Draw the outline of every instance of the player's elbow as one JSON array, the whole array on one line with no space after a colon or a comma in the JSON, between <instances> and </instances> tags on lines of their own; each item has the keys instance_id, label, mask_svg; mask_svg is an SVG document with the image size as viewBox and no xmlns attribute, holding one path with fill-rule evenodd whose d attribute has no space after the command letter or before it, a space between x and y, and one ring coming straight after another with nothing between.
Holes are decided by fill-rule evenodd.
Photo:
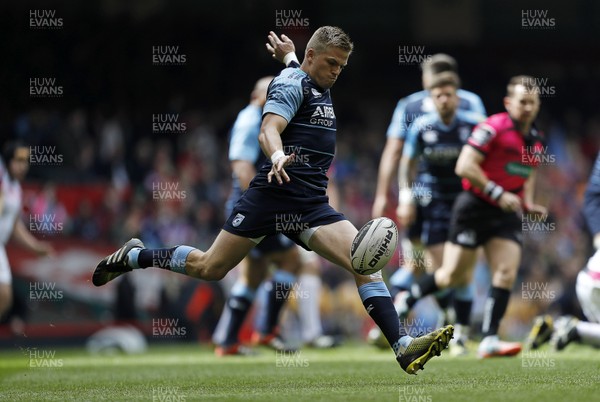
<instances>
[{"instance_id":1,"label":"player's elbow","mask_svg":"<svg viewBox=\"0 0 600 402\"><path fill-rule=\"evenodd\" d=\"M455 167L455 174L460 177L466 177L468 174L468 164L467 164L463 162L459 159L456 164Z\"/></svg>"}]
</instances>

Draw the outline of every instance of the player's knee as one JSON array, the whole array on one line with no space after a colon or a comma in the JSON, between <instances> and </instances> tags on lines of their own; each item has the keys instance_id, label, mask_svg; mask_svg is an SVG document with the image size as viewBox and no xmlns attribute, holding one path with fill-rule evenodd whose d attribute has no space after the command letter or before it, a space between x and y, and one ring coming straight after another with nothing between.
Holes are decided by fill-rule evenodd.
<instances>
[{"instance_id":1,"label":"player's knee","mask_svg":"<svg viewBox=\"0 0 600 402\"><path fill-rule=\"evenodd\" d=\"M442 267L434 273L436 285L440 288L446 288L450 286L451 284L452 278L452 274L449 270L445 269Z\"/></svg>"},{"instance_id":2,"label":"player's knee","mask_svg":"<svg viewBox=\"0 0 600 402\"><path fill-rule=\"evenodd\" d=\"M494 286L504 286L502 287L512 286L516 278L517 269L505 263L500 263L495 266L494 272L494 276L493 278Z\"/></svg>"},{"instance_id":3,"label":"player's knee","mask_svg":"<svg viewBox=\"0 0 600 402\"><path fill-rule=\"evenodd\" d=\"M201 278L207 281L219 281L223 279L227 273L227 271L221 269L215 268L211 268L207 270L206 269Z\"/></svg>"}]
</instances>

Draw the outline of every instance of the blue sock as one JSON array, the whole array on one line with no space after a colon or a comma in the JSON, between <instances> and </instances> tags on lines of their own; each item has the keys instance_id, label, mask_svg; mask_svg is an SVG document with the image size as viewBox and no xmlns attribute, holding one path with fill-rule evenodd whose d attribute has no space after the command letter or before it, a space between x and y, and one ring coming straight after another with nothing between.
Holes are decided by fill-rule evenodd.
<instances>
[{"instance_id":1,"label":"blue sock","mask_svg":"<svg viewBox=\"0 0 600 402\"><path fill-rule=\"evenodd\" d=\"M141 249L137 248L129 251L128 256L129 265L135 269L140 268L155 267L164 269L179 273L186 274L185 269L185 264L188 254L196 248L188 246L176 246L176 247L165 249Z\"/></svg>"},{"instance_id":2,"label":"blue sock","mask_svg":"<svg viewBox=\"0 0 600 402\"><path fill-rule=\"evenodd\" d=\"M365 308L373 320L379 327L393 349L396 355L404 350L411 338L407 336L405 328L401 327L398 317L388 290L383 282L372 282L358 286L358 291Z\"/></svg>"},{"instance_id":3,"label":"blue sock","mask_svg":"<svg viewBox=\"0 0 600 402\"><path fill-rule=\"evenodd\" d=\"M237 344L239 340L238 338L239 332L252 305L255 295L255 290L250 288L245 284L236 282L232 288L231 293L228 299L216 329L213 335L213 342L218 345L223 346L229 346Z\"/></svg>"},{"instance_id":4,"label":"blue sock","mask_svg":"<svg viewBox=\"0 0 600 402\"><path fill-rule=\"evenodd\" d=\"M291 291L293 291L293 285L296 281L296 276L286 271L281 270L277 270L270 281L265 284L266 294L264 310L264 314L259 315L257 326L258 332L263 335L272 334L277 325L279 317L279 313L287 300Z\"/></svg>"}]
</instances>

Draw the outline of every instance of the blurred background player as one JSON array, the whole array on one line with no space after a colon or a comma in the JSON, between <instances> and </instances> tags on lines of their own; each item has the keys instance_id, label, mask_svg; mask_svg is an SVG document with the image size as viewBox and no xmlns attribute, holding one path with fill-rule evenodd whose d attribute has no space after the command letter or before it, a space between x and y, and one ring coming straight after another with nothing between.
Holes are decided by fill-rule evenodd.
<instances>
[{"instance_id":1,"label":"blurred background player","mask_svg":"<svg viewBox=\"0 0 600 402\"><path fill-rule=\"evenodd\" d=\"M391 122L388 128L386 143L380 160L375 198L372 208L372 218L388 215L389 198L392 193L391 183L397 174L405 140L410 126L417 118L427 113L436 113L436 108L428 90L435 75L444 72L452 72L457 74L458 69L456 60L451 56L444 54L436 54L421 64L423 90L412 94L400 100L395 108ZM402 250L402 262L399 268L390 279L390 291L393 298L400 291L409 289L413 281L413 275L422 273L419 267L427 266L423 260L423 254L421 236L423 222L421 202L425 202L428 197L419 197L420 202L416 204L416 215L407 231L401 240ZM456 93L458 97L458 109L470 111L485 117L486 113L483 103L478 95L459 88ZM448 306L450 298L448 291L435 295L442 309ZM415 183L420 186L423 181L420 172Z\"/></svg>"},{"instance_id":2,"label":"blurred background player","mask_svg":"<svg viewBox=\"0 0 600 402\"><path fill-rule=\"evenodd\" d=\"M463 179L463 191L457 198L453 206L449 238L444 247L442 267L433 274L425 274L398 302L401 316L405 316L418 299L444 288L452 286L463 286L470 283L477 256L477 247L482 246L492 273L492 287L485 304L482 328L483 338L478 350L479 357L508 356L517 354L521 349L520 343L499 341L498 334L500 321L505 313L521 259L522 235L521 217L523 213L547 214L546 208L534 204L535 169L537 160L528 157L541 151L540 135L533 124L539 110L539 92L532 77L517 76L510 79L504 103L507 112L495 114L475 128L461 152L454 171Z\"/></svg>"},{"instance_id":3,"label":"blurred background player","mask_svg":"<svg viewBox=\"0 0 600 402\"><path fill-rule=\"evenodd\" d=\"M0 317L10 309L13 297L12 286L12 275L5 248L8 241L12 239L28 250L40 256L45 256L53 253L53 249L49 243L37 240L30 232L20 217L22 206L22 192L20 183L26 176L29 168L30 150L24 143L16 141L5 143L0 160L0 280Z\"/></svg>"},{"instance_id":4,"label":"blurred background player","mask_svg":"<svg viewBox=\"0 0 600 402\"><path fill-rule=\"evenodd\" d=\"M590 258L585 267L577 276L576 291L579 302L585 316L590 321L584 321L572 316L561 316L554 322L551 315L537 316L527 342L527 346L531 349L536 349L549 340L555 350L563 350L570 342L579 341L586 344L600 347L600 152L596 159L586 190L584 200L583 213L587 224L593 237L593 245L596 253Z\"/></svg>"},{"instance_id":5,"label":"blurred background player","mask_svg":"<svg viewBox=\"0 0 600 402\"><path fill-rule=\"evenodd\" d=\"M460 86L458 74L448 71L434 75L428 91L436 109L436 113L430 113L417 118L410 126L403 149L398 179L400 191L397 213L399 223L404 227L409 227L416 218L416 204L422 196L427 199L421 200L422 210L422 219L421 241L425 248L426 271L432 272L441 266L445 242L447 241L453 202L462 190L461 179L454 172L457 159L473 128L485 119L485 115L458 109L459 99L457 93ZM455 337L451 344L451 354L465 354L464 342L468 332L463 328L469 326L472 298L467 284L466 288L462 287L454 299L456 314ZM423 187L413 191L419 165Z\"/></svg>"},{"instance_id":6,"label":"blurred background player","mask_svg":"<svg viewBox=\"0 0 600 402\"><path fill-rule=\"evenodd\" d=\"M214 352L218 355L245 354L249 352L239 344L238 333L252 305L258 287L266 277L269 265L272 261L278 268L266 287L264 311L260 314L253 342L270 346L277 350L286 350L286 344L275 331L280 311L293 288L300 265L300 257L296 244L282 234L267 237L252 250L241 262L239 276L232 288L212 340L217 346ZM229 216L235 203L247 188L266 158L260 149L258 138L268 86L274 77L268 76L257 81L251 94L250 103L238 115L231 132L229 156L233 173L233 184L231 193L227 202L226 215Z\"/></svg>"}]
</instances>

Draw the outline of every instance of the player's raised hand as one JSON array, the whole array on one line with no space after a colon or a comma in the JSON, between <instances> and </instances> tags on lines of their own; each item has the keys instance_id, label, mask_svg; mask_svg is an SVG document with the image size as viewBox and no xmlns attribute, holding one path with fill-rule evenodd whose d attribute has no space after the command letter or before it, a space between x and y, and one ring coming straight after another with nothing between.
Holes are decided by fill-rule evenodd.
<instances>
[{"instance_id":1,"label":"player's raised hand","mask_svg":"<svg viewBox=\"0 0 600 402\"><path fill-rule=\"evenodd\" d=\"M290 38L283 34L282 34L280 39L273 31L270 31L268 37L269 43L266 43L267 50L271 53L273 58L283 63L286 54L295 52L295 47L293 42Z\"/></svg>"},{"instance_id":2,"label":"player's raised hand","mask_svg":"<svg viewBox=\"0 0 600 402\"><path fill-rule=\"evenodd\" d=\"M279 185L283 184L283 181L288 182L290 181L290 179L286 172L284 168L293 162L296 154L292 154L288 155L283 155L273 162L272 168L267 177L269 183L271 183L273 175Z\"/></svg>"}]
</instances>

